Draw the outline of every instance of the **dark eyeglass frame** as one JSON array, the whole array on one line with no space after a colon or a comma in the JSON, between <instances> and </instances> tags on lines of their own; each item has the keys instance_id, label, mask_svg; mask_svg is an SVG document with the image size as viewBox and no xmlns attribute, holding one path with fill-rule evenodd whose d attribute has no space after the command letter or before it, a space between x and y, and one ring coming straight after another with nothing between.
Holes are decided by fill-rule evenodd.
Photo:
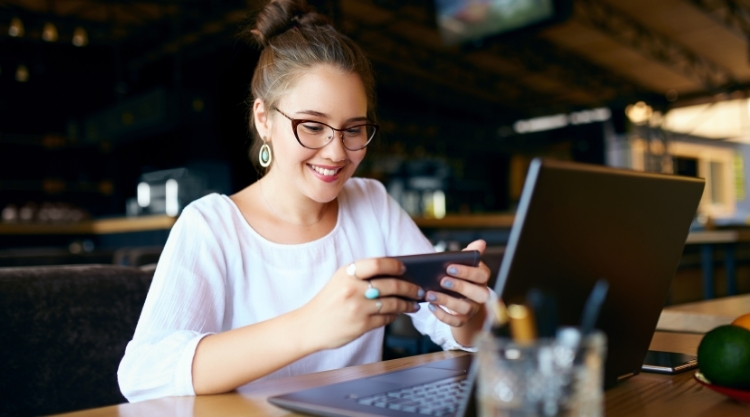
<instances>
[{"instance_id":1,"label":"dark eyeglass frame","mask_svg":"<svg viewBox=\"0 0 750 417\"><path fill-rule=\"evenodd\" d=\"M336 135L336 132L343 132L349 129L364 126L369 126L373 128L373 132L364 145L353 149L348 147L343 134L340 135L344 148L351 151L357 151L363 149L368 146L379 130L379 125L371 122L367 123L359 124L340 129L335 128L325 123L316 120L304 119L296 119L287 115L276 107L272 107L272 109L278 112L291 121L292 126L295 137L300 145L308 149L320 149L331 143ZM334 134L329 141L318 147L311 147L303 144L298 135L297 128L299 124L305 123L306 122L316 123L327 127L333 130Z\"/></svg>"}]
</instances>

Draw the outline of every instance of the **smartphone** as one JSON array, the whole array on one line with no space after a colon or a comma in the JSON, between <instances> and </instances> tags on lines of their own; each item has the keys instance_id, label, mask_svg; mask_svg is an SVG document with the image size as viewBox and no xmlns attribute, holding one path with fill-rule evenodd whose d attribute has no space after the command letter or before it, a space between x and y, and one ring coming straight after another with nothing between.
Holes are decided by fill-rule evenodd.
<instances>
[{"instance_id":1,"label":"smartphone","mask_svg":"<svg viewBox=\"0 0 750 417\"><path fill-rule=\"evenodd\" d=\"M670 374L677 374L697 367L697 356L672 352L656 351L649 350L644 360L642 371L647 372Z\"/></svg>"},{"instance_id":2,"label":"smartphone","mask_svg":"<svg viewBox=\"0 0 750 417\"><path fill-rule=\"evenodd\" d=\"M391 257L402 262L406 268L406 272L402 275L395 278L403 279L415 283L426 291L431 291L441 292L459 298L463 298L463 296L455 292L446 289L440 286L440 280L449 274L445 271L450 264L457 264L471 266L478 266L481 258L480 252L475 250L470 251L453 251L414 255Z\"/></svg>"}]
</instances>

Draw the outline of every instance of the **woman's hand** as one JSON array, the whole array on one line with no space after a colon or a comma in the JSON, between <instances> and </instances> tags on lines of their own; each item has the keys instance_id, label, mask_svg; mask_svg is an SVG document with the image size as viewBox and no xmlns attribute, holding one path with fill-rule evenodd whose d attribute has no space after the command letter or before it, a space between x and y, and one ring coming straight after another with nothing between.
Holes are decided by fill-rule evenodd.
<instances>
[{"instance_id":1,"label":"woman's hand","mask_svg":"<svg viewBox=\"0 0 750 417\"><path fill-rule=\"evenodd\" d=\"M440 280L440 284L444 288L462 295L466 298L456 298L440 292L429 291L426 295L426 301L430 302L429 308L437 318L455 328L464 326L471 321L478 322L480 328L484 318L484 304L489 299L489 291L487 287L490 276L490 269L481 261L477 267L473 267L462 265L449 265L446 271L448 275ZM482 254L486 248L486 241L478 240L469 244L464 250L477 250ZM440 306L447 308L450 312L443 310ZM477 316L481 311L483 314Z\"/></svg>"},{"instance_id":2,"label":"woman's hand","mask_svg":"<svg viewBox=\"0 0 750 417\"><path fill-rule=\"evenodd\" d=\"M353 269L350 264L339 268L323 289L307 304L302 308L304 312L303 317L309 318L310 322L306 329L310 331L310 336L314 351L339 347L357 338L366 332L393 322L401 313L414 312L420 308L417 301L424 296L424 292L419 286L404 280L389 277L400 276L405 270L402 262L389 258L374 258L355 261ZM370 282L380 295L376 298L370 299L366 298L365 293L369 288L368 279L378 276Z\"/></svg>"}]
</instances>

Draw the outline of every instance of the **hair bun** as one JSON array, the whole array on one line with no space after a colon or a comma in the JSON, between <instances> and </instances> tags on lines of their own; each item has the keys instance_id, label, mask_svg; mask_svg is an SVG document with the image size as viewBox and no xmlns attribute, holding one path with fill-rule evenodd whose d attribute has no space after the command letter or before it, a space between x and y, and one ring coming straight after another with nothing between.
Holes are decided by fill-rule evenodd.
<instances>
[{"instance_id":1,"label":"hair bun","mask_svg":"<svg viewBox=\"0 0 750 417\"><path fill-rule=\"evenodd\" d=\"M291 29L297 28L302 29L307 27L329 25L330 21L327 17L316 12L313 7L309 6L305 0L272 0L262 9L258 13L248 33L249 37L262 46L267 46L272 38L281 34Z\"/></svg>"}]
</instances>

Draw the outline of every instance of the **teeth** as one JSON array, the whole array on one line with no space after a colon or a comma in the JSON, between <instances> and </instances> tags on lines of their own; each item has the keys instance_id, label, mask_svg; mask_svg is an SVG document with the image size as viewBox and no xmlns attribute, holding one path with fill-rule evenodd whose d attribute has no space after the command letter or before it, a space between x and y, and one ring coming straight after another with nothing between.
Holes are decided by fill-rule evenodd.
<instances>
[{"instance_id":1,"label":"teeth","mask_svg":"<svg viewBox=\"0 0 750 417\"><path fill-rule=\"evenodd\" d=\"M311 166L314 170L322 175L327 176L332 176L336 174L340 169L340 168L333 170L323 168L315 166Z\"/></svg>"}]
</instances>

